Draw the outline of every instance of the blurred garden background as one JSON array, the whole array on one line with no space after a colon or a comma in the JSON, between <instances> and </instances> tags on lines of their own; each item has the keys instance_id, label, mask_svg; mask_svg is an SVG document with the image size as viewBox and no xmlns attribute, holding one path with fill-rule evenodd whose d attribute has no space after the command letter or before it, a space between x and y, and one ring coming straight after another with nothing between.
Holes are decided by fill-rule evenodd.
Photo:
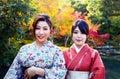
<instances>
[{"instance_id":1,"label":"blurred garden background","mask_svg":"<svg viewBox=\"0 0 120 79\"><path fill-rule=\"evenodd\" d=\"M30 43L34 41L32 33L32 24L34 16L40 13L45 13L49 15L50 16L54 26L54 30L53 34L50 39L52 42L61 47L62 51L63 50L68 47L72 44L71 35L70 33L72 24L76 19L84 19L89 25L90 29L90 33L89 37L87 41L91 47L92 47L98 50L101 56L106 68L106 79L120 79L120 74L119 76L120 70L120 0L0 0L0 79L3 79L4 76L10 66L20 47L25 44Z\"/></svg>"}]
</instances>

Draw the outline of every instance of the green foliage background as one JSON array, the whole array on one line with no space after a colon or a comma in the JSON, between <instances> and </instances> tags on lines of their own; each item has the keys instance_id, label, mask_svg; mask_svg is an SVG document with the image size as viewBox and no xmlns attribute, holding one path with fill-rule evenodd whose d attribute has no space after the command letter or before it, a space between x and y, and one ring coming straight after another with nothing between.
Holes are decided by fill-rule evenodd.
<instances>
[{"instance_id":1,"label":"green foliage background","mask_svg":"<svg viewBox=\"0 0 120 79\"><path fill-rule=\"evenodd\" d=\"M24 44L23 35L24 37L26 30L24 29L28 29L27 25L26 28L22 29L24 28L21 27L26 26L24 25L28 23L30 16L31 18L35 10L33 9L35 8L30 7L29 4L30 1L28 0L23 0L25 1L19 0L4 0L0 1L0 35L1 33L0 38L0 72L1 70L0 75L0 77L4 77L3 76L6 72L11 63L16 55L20 47L20 46Z\"/></svg>"}]
</instances>

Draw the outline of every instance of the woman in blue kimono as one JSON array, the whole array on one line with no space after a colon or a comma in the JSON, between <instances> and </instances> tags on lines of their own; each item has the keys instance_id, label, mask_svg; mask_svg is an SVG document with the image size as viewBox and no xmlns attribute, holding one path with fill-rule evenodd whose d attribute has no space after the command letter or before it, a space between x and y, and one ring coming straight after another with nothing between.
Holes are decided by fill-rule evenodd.
<instances>
[{"instance_id":1,"label":"woman in blue kimono","mask_svg":"<svg viewBox=\"0 0 120 79\"><path fill-rule=\"evenodd\" d=\"M45 14L40 14L34 19L33 26L33 32L35 39L35 41L33 43L22 46L19 51L13 62L5 76L4 79L64 79L66 74L65 62L64 59L63 54L60 48L55 45L48 40L49 37L51 33L52 28L52 24L49 16Z\"/></svg>"}]
</instances>

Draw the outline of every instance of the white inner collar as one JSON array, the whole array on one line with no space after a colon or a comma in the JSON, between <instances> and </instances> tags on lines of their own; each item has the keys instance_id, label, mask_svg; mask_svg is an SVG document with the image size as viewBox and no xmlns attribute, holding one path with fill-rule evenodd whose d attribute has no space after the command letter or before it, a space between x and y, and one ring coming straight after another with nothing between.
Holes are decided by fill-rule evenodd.
<instances>
[{"instance_id":1,"label":"white inner collar","mask_svg":"<svg viewBox=\"0 0 120 79\"><path fill-rule=\"evenodd\" d=\"M77 53L79 53L81 49L82 49L85 44L84 44L79 48L74 44L75 49Z\"/></svg>"}]
</instances>

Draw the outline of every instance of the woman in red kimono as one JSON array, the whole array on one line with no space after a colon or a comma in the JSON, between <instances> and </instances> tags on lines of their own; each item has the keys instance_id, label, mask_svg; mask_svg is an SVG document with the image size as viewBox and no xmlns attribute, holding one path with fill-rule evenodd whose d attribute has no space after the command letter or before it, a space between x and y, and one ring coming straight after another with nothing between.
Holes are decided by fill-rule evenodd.
<instances>
[{"instance_id":1,"label":"woman in red kimono","mask_svg":"<svg viewBox=\"0 0 120 79\"><path fill-rule=\"evenodd\" d=\"M72 39L74 43L73 44L71 47L63 51L64 53L64 57L66 62L66 66L68 70L68 72L66 76L66 79L105 79L105 68L102 60L97 50L96 50L92 48L87 44L86 43L87 36L89 35L89 28L87 23L83 20L79 20L75 21L75 22L72 27Z\"/></svg>"}]
</instances>

